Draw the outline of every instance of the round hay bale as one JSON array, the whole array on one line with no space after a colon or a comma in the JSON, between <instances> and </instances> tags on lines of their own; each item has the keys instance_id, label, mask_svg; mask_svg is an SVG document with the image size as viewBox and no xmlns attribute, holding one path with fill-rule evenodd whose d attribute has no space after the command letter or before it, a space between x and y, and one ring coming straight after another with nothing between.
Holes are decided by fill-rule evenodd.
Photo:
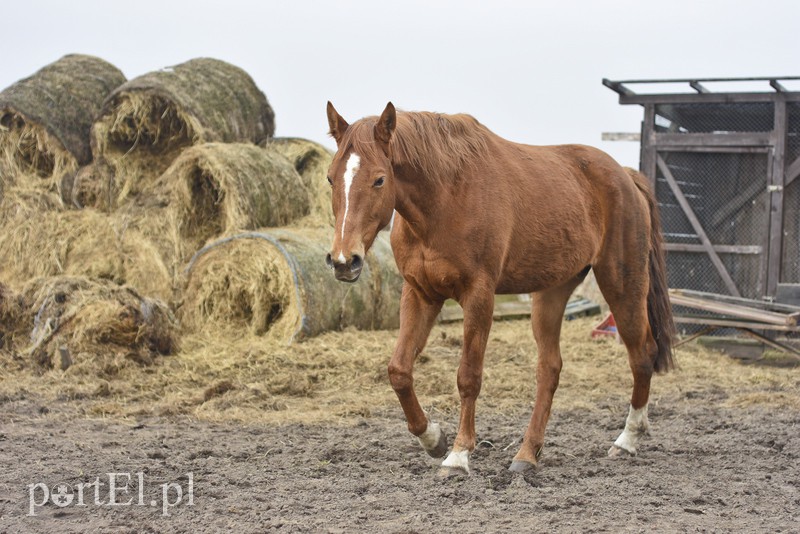
<instances>
[{"instance_id":1,"label":"round hay bale","mask_svg":"<svg viewBox=\"0 0 800 534\"><path fill-rule=\"evenodd\" d=\"M221 234L264 227L284 226L308 213L309 197L301 177L288 160L279 154L250 144L209 143L187 149L175 161L159 180L162 185L171 189L171 206L176 212L179 236L184 239L199 246L210 238Z\"/></svg>"},{"instance_id":2,"label":"round hay bale","mask_svg":"<svg viewBox=\"0 0 800 534\"><path fill-rule=\"evenodd\" d=\"M8 220L0 233L0 279L15 286L20 286L33 277L64 275L85 276L112 281L117 284L131 284L146 293L169 301L172 297L174 267L170 265L163 246L144 235L130 220L88 209L48 213L44 216L26 213Z\"/></svg>"},{"instance_id":3,"label":"round hay bale","mask_svg":"<svg viewBox=\"0 0 800 534\"><path fill-rule=\"evenodd\" d=\"M195 254L187 268L187 282L180 314L183 326L192 331L213 331L221 335L239 336L244 332L271 337L286 342L300 340L331 330L338 330L351 326L361 329L397 328L399 321L399 304L402 280L396 268L387 235L379 236L368 255L359 281L353 285L337 282L324 261L330 242L330 229L293 229L283 228L238 234L211 243Z\"/></svg>"},{"instance_id":4,"label":"round hay bale","mask_svg":"<svg viewBox=\"0 0 800 534\"><path fill-rule=\"evenodd\" d=\"M114 176L113 171L108 164L102 161L95 161L78 169L72 183L70 198L72 205L80 209L87 207L91 207L102 210L107 211L115 204L112 195L114 189L113 184Z\"/></svg>"},{"instance_id":5,"label":"round hay bale","mask_svg":"<svg viewBox=\"0 0 800 534\"><path fill-rule=\"evenodd\" d=\"M0 165L3 169L4 180L11 180L18 185L33 184L60 191L62 179L91 160L89 136L92 123L105 99L113 89L125 82L125 77L117 68L101 59L91 56L72 54L44 67L29 77L15 83L0 93Z\"/></svg>"},{"instance_id":6,"label":"round hay bale","mask_svg":"<svg viewBox=\"0 0 800 534\"><path fill-rule=\"evenodd\" d=\"M179 65L148 73L131 80L119 87L105 100L101 113L92 128L92 152L96 160L106 161L116 174L114 198L118 201L137 193L163 173L182 150L192 145L210 142L237 142L262 143L274 134L274 113L265 96L245 71L223 61L207 58L198 58Z\"/></svg>"},{"instance_id":7,"label":"round hay bale","mask_svg":"<svg viewBox=\"0 0 800 534\"><path fill-rule=\"evenodd\" d=\"M328 149L319 143L299 138L273 138L266 143L267 148L282 155L292 162L296 170L303 179L306 189L309 193L310 215L303 223L310 226L333 226L334 220L332 209L331 192L327 179L327 175L333 155Z\"/></svg>"},{"instance_id":8,"label":"round hay bale","mask_svg":"<svg viewBox=\"0 0 800 534\"><path fill-rule=\"evenodd\" d=\"M29 304L31 345L24 351L38 364L47 368L66 368L74 364L92 365L98 359L105 364L109 358L117 356L140 363L151 363L154 356L172 354L177 348L177 324L167 306L160 301L143 297L134 288L118 286L112 282L78 277L54 277L32 280L23 291L25 301Z\"/></svg>"}]
</instances>

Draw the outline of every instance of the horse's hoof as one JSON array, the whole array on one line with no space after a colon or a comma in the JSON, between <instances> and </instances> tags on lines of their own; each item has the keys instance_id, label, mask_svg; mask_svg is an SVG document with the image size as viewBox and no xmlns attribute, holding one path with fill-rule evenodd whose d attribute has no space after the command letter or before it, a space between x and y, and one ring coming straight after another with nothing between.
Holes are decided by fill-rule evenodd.
<instances>
[{"instance_id":1,"label":"horse's hoof","mask_svg":"<svg viewBox=\"0 0 800 534\"><path fill-rule=\"evenodd\" d=\"M445 432L441 430L438 441L435 446L431 449L425 449L428 455L434 458L441 458L446 455L448 450L447 439Z\"/></svg>"},{"instance_id":2,"label":"horse's hoof","mask_svg":"<svg viewBox=\"0 0 800 534\"><path fill-rule=\"evenodd\" d=\"M623 448L616 445L612 445L608 452L608 457L612 459L630 457L636 455L636 450L631 451Z\"/></svg>"},{"instance_id":3,"label":"horse's hoof","mask_svg":"<svg viewBox=\"0 0 800 534\"><path fill-rule=\"evenodd\" d=\"M514 460L510 466L509 471L516 473L524 473L535 470L537 467L537 465L530 462L525 461L521 460Z\"/></svg>"}]
</instances>

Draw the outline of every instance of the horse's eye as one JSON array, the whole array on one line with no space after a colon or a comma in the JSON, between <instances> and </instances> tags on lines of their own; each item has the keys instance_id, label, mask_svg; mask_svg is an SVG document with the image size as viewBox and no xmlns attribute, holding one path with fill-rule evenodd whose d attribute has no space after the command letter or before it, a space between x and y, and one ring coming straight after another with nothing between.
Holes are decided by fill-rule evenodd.
<instances>
[{"instance_id":1,"label":"horse's eye","mask_svg":"<svg viewBox=\"0 0 800 534\"><path fill-rule=\"evenodd\" d=\"M374 182L373 187L381 187L384 183L384 177L380 177Z\"/></svg>"},{"instance_id":2,"label":"horse's eye","mask_svg":"<svg viewBox=\"0 0 800 534\"><path fill-rule=\"evenodd\" d=\"M327 178L328 183L332 186L333 183L331 178L330 177L329 175Z\"/></svg>"}]
</instances>

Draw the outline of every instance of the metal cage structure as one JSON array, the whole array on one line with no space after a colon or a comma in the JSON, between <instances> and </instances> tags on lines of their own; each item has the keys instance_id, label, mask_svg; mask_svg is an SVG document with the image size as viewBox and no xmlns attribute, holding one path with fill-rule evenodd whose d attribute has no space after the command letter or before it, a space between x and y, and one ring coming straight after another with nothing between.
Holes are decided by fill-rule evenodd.
<instances>
[{"instance_id":1,"label":"metal cage structure","mask_svg":"<svg viewBox=\"0 0 800 534\"><path fill-rule=\"evenodd\" d=\"M796 303L800 290L800 179L800 91L790 90L784 85L800 76L757 78L713 78L654 80L603 80L603 84L619 94L619 104L644 106L644 116L641 130L640 171L650 179L659 203L667 251L669 286L754 299ZM630 86L649 86L653 84L688 84L689 92L663 93L636 93ZM713 82L724 82L728 85L762 83L766 90L749 92L712 91L707 86Z\"/></svg>"}]
</instances>

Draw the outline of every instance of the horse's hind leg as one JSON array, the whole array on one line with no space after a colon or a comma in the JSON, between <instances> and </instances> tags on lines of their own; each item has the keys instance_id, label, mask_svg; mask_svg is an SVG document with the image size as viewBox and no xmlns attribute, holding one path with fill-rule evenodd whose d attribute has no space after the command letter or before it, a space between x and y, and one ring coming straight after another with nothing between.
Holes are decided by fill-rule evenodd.
<instances>
[{"instance_id":1,"label":"horse's hind leg","mask_svg":"<svg viewBox=\"0 0 800 534\"><path fill-rule=\"evenodd\" d=\"M522 472L535 467L543 446L545 429L549 418L553 397L558 385L562 363L559 340L564 310L571 294L585 276L581 275L564 285L532 294L532 328L538 351L537 380L535 404L530 423L523 438L523 442L510 467L511 471Z\"/></svg>"},{"instance_id":2,"label":"horse's hind leg","mask_svg":"<svg viewBox=\"0 0 800 534\"><path fill-rule=\"evenodd\" d=\"M633 377L633 389L625 428L609 451L610 456L616 456L624 452L635 455L640 438L649 432L647 409L651 378L653 373L657 347L648 323L647 295L648 289L647 264L645 259L638 270L629 262L625 280L622 274L613 269L604 269L599 266L595 269L598 284L615 318L619 334L627 349L629 362Z\"/></svg>"}]
</instances>

